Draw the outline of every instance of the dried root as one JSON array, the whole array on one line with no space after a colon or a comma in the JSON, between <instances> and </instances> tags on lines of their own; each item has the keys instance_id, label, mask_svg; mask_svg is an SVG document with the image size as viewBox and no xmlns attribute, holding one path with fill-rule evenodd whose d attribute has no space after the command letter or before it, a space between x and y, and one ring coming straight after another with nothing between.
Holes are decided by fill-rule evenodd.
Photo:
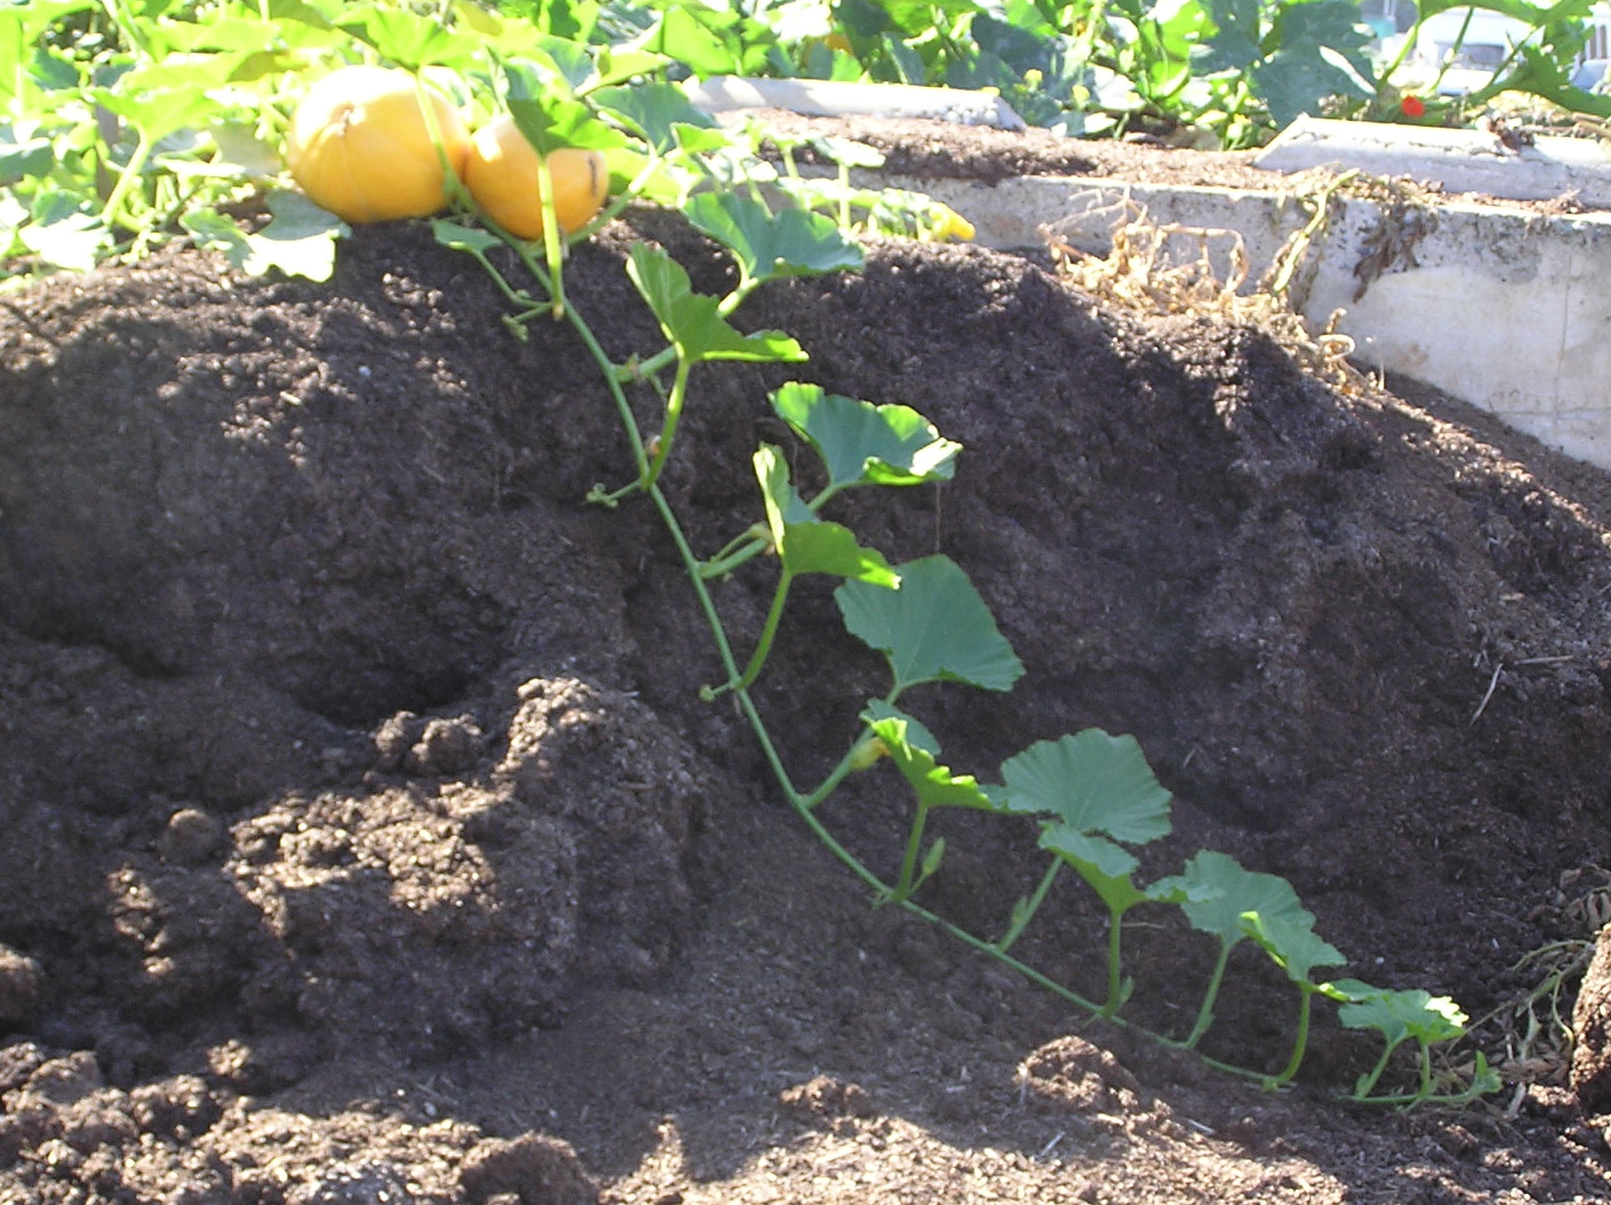
<instances>
[{"instance_id":1,"label":"dried root","mask_svg":"<svg viewBox=\"0 0 1611 1205\"><path fill-rule=\"evenodd\" d=\"M1347 394L1375 391L1372 380L1350 363L1355 341L1336 330L1344 311L1335 311L1317 331L1297 312L1315 268L1310 253L1331 222L1337 197L1347 195L1374 201L1393 217L1392 231L1409 226L1405 215L1430 212L1416 185L1348 172L1338 175L1322 172L1297 178L1293 194L1309 213L1308 222L1290 236L1255 289L1243 291L1250 274L1243 236L1235 230L1151 222L1146 207L1127 196L1104 204L1107 193L1091 191L1089 208L1040 229L1058 265L1078 286L1109 305L1150 314L1196 314L1259 327L1281 343L1304 369ZM1362 289L1402 253L1408 253L1429 226L1429 218L1400 240L1376 240L1387 250L1357 270ZM1105 225L1110 247L1104 256L1080 250L1076 243L1090 244Z\"/></svg>"}]
</instances>

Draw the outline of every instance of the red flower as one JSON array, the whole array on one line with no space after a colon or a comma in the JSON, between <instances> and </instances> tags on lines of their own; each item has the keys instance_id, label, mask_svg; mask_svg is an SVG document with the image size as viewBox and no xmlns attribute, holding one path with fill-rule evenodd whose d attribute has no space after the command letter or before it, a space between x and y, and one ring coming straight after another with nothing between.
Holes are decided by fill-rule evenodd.
<instances>
[{"instance_id":1,"label":"red flower","mask_svg":"<svg viewBox=\"0 0 1611 1205\"><path fill-rule=\"evenodd\" d=\"M1423 117L1426 112L1426 104L1419 98L1412 95L1407 95L1401 98L1401 108L1403 115L1414 120Z\"/></svg>"}]
</instances>

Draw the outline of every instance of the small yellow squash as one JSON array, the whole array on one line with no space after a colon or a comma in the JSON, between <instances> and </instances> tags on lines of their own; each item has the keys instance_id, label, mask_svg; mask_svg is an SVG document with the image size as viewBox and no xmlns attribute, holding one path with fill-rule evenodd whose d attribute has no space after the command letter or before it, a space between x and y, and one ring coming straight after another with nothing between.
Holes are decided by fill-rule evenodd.
<instances>
[{"instance_id":1,"label":"small yellow squash","mask_svg":"<svg viewBox=\"0 0 1611 1205\"><path fill-rule=\"evenodd\" d=\"M295 111L286 142L286 161L297 184L315 203L354 224L432 215L446 204L446 173L412 75L405 71L371 66L351 66L337 70L314 84ZM428 84L424 89L448 165L461 176L469 146L469 135L455 107Z\"/></svg>"},{"instance_id":2,"label":"small yellow squash","mask_svg":"<svg viewBox=\"0 0 1611 1205\"><path fill-rule=\"evenodd\" d=\"M530 240L543 236L543 215L538 173L539 156L510 116L503 114L495 118L474 135L462 178L473 197L493 221L517 237ZM608 193L608 173L603 155L593 149L559 148L547 156L558 224L567 235L584 227L600 210Z\"/></svg>"}]
</instances>

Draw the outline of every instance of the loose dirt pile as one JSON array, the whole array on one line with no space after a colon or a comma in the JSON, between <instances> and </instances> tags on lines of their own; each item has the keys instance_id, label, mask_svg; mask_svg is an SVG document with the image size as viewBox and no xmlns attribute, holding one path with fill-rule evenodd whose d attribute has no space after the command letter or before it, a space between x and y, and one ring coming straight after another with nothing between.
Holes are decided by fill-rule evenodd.
<instances>
[{"instance_id":1,"label":"loose dirt pile","mask_svg":"<svg viewBox=\"0 0 1611 1205\"><path fill-rule=\"evenodd\" d=\"M984 776L1032 741L1091 726L1136 734L1176 801L1176 834L1146 856L1151 875L1208 846L1290 879L1360 978L1456 995L1513 1087L1464 1115L1353 1112L1334 1102L1374 1052L1324 1019L1299 1089L1278 1098L1063 1015L1053 1000L865 896L781 807L745 727L696 693L719 672L676 559L648 506L587 507L590 486L624 481L627 453L594 369L563 325L512 338L480 269L406 227L368 230L346 247L332 285L241 280L195 253L37 287L0 305L0 1201L478 1202L661 1201L1570 1201L1609 1193L1603 1068L1582 1048L1579 1103L1543 996L1534 1036L1517 1004L1564 958L1585 962L1607 895L1611 491L1606 480L1442 397L1342 396L1304 376L1267 336L1188 315L1144 321L1107 312L1036 264L979 250L881 244L862 274L768 286L741 311L741 326L784 328L812 355L797 374L851 396L912 404L966 448L952 486L845 502L839 515L895 560L943 550L967 568L1029 671L1010 697L928 687L908 699L959 766ZM836 759L882 669L840 626L826 585L806 582L757 697L799 782L814 782ZM703 366L667 489L707 554L760 517L749 456L758 439L788 443L763 401L780 372ZM976 932L995 934L1038 872L1031 831L964 816L925 902ZM568 287L614 356L656 351L659 337L621 268L631 238L664 239L707 291L722 288L724 260L658 218L577 251ZM1275 1066L1285 1053L1295 1003L1253 958L1236 961L1209 1051ZM1136 933L1136 1015L1169 1029L1188 1021L1212 959L1198 936L1168 925ZM1100 912L1069 883L1021 946L1027 959L1086 991L1100 977ZM828 823L879 866L898 859L906 800L880 770L857 778L823 810ZM741 643L760 629L772 582L758 563L716 590ZM1555 963L1517 961L1560 941Z\"/></svg>"}]
</instances>

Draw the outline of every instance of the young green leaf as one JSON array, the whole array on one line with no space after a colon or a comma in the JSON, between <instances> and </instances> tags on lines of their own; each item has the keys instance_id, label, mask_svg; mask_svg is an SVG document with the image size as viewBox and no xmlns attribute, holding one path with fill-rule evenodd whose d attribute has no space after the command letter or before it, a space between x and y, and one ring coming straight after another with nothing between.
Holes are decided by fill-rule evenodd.
<instances>
[{"instance_id":1,"label":"young green leaf","mask_svg":"<svg viewBox=\"0 0 1611 1205\"><path fill-rule=\"evenodd\" d=\"M733 252L747 282L760 282L785 277L814 275L860 269L865 259L859 246L847 241L834 222L825 216L791 208L774 215L763 202L743 192L705 192L691 198L684 210L692 224Z\"/></svg>"},{"instance_id":2,"label":"young green leaf","mask_svg":"<svg viewBox=\"0 0 1611 1205\"><path fill-rule=\"evenodd\" d=\"M820 519L802 502L789 480L787 462L777 448L763 444L753 456L756 475L761 485L772 541L789 574L814 573L834 575L894 590L901 581L880 552L860 546L850 528Z\"/></svg>"},{"instance_id":3,"label":"young green leaf","mask_svg":"<svg viewBox=\"0 0 1611 1205\"><path fill-rule=\"evenodd\" d=\"M938 750L912 743L908 736L910 718L901 713L875 718L867 711L861 716L886 747L892 762L916 793L921 808L958 807L989 811L996 810L973 776L956 774L937 761ZM924 730L923 734L932 742L932 736Z\"/></svg>"},{"instance_id":4,"label":"young green leaf","mask_svg":"<svg viewBox=\"0 0 1611 1205\"><path fill-rule=\"evenodd\" d=\"M481 227L470 227L444 219L435 219L432 223L433 236L437 243L448 248L473 253L484 254L494 248L504 246L503 241L495 235Z\"/></svg>"},{"instance_id":5,"label":"young green leaf","mask_svg":"<svg viewBox=\"0 0 1611 1205\"><path fill-rule=\"evenodd\" d=\"M938 740L925 725L900 709L882 699L874 699L869 701L860 718L870 725L877 721L888 719L898 720L903 726L902 731L905 742L914 748L924 750L937 759L941 753Z\"/></svg>"},{"instance_id":6,"label":"young green leaf","mask_svg":"<svg viewBox=\"0 0 1611 1205\"><path fill-rule=\"evenodd\" d=\"M898 487L951 479L961 445L946 439L917 411L899 404L878 405L827 392L818 385L790 381L769 396L775 412L815 448L828 470L829 482L824 494L865 483Z\"/></svg>"},{"instance_id":7,"label":"young green leaf","mask_svg":"<svg viewBox=\"0 0 1611 1205\"><path fill-rule=\"evenodd\" d=\"M1131 878L1139 863L1135 857L1112 841L1065 823L1051 823L1043 826L1039 842L1040 847L1056 855L1078 872L1092 886L1115 917L1151 897L1135 887Z\"/></svg>"},{"instance_id":8,"label":"young green leaf","mask_svg":"<svg viewBox=\"0 0 1611 1205\"><path fill-rule=\"evenodd\" d=\"M1408 1107L1435 1098L1430 1046L1464 1037L1468 1017L1450 997L1435 997L1420 989L1394 991L1376 988L1356 980L1341 980L1320 986L1319 993L1344 1001L1338 1009L1339 1019L1346 1028L1375 1030L1382 1035L1385 1045L1374 1067L1359 1077L1353 1098L1357 1100L1380 1100L1371 1094L1395 1050L1407 1040L1413 1039L1419 1047L1419 1085L1412 1095L1390 1098ZM1450 1099L1471 1099L1499 1088L1496 1078L1479 1054L1469 1089Z\"/></svg>"},{"instance_id":9,"label":"young green leaf","mask_svg":"<svg viewBox=\"0 0 1611 1205\"><path fill-rule=\"evenodd\" d=\"M1119 841L1144 844L1168 833L1170 794L1158 782L1134 736L1115 736L1093 728L1052 741L1041 741L1005 762L1001 767L1008 811L1056 815L1067 829L1080 834L1102 832Z\"/></svg>"},{"instance_id":10,"label":"young green leaf","mask_svg":"<svg viewBox=\"0 0 1611 1205\"><path fill-rule=\"evenodd\" d=\"M1452 998L1434 996L1422 989L1392 990L1376 988L1356 980L1338 980L1325 986L1349 997L1338 1009L1338 1018L1345 1027L1353 1029L1375 1029L1392 1046L1410 1038L1430 1045L1464 1037L1469 1018Z\"/></svg>"},{"instance_id":11,"label":"young green leaf","mask_svg":"<svg viewBox=\"0 0 1611 1205\"><path fill-rule=\"evenodd\" d=\"M996 691L1009 691L1023 672L1023 666L999 631L985 602L959 566L941 554L895 566L902 583L894 592L858 582L847 582L834 593L848 631L887 656L893 676L895 693L923 682L957 681Z\"/></svg>"},{"instance_id":12,"label":"young green leaf","mask_svg":"<svg viewBox=\"0 0 1611 1205\"><path fill-rule=\"evenodd\" d=\"M1250 914L1264 921L1312 929L1314 917L1303 908L1289 882L1277 876L1244 870L1232 857L1207 849L1196 854L1187 864L1183 875L1162 880L1154 887L1161 890L1181 890L1187 895L1179 904L1192 927L1217 937L1221 948L1186 1046L1193 1046L1212 1024L1214 1007L1233 948L1249 934L1243 919ZM1309 996L1305 993L1303 998L1306 1009Z\"/></svg>"},{"instance_id":13,"label":"young green leaf","mask_svg":"<svg viewBox=\"0 0 1611 1205\"><path fill-rule=\"evenodd\" d=\"M720 315L718 298L692 292L687 272L663 250L640 243L632 246L627 272L681 358L690 363L712 360L731 360L756 362L799 361L808 358L796 341L778 331L764 331L750 336L739 333Z\"/></svg>"},{"instance_id":14,"label":"young green leaf","mask_svg":"<svg viewBox=\"0 0 1611 1205\"><path fill-rule=\"evenodd\" d=\"M1312 970L1318 966L1346 966L1347 959L1334 947L1319 937L1313 930L1313 918L1265 915L1255 911L1243 914L1241 921L1243 932L1258 944L1295 983L1310 983Z\"/></svg>"}]
</instances>

